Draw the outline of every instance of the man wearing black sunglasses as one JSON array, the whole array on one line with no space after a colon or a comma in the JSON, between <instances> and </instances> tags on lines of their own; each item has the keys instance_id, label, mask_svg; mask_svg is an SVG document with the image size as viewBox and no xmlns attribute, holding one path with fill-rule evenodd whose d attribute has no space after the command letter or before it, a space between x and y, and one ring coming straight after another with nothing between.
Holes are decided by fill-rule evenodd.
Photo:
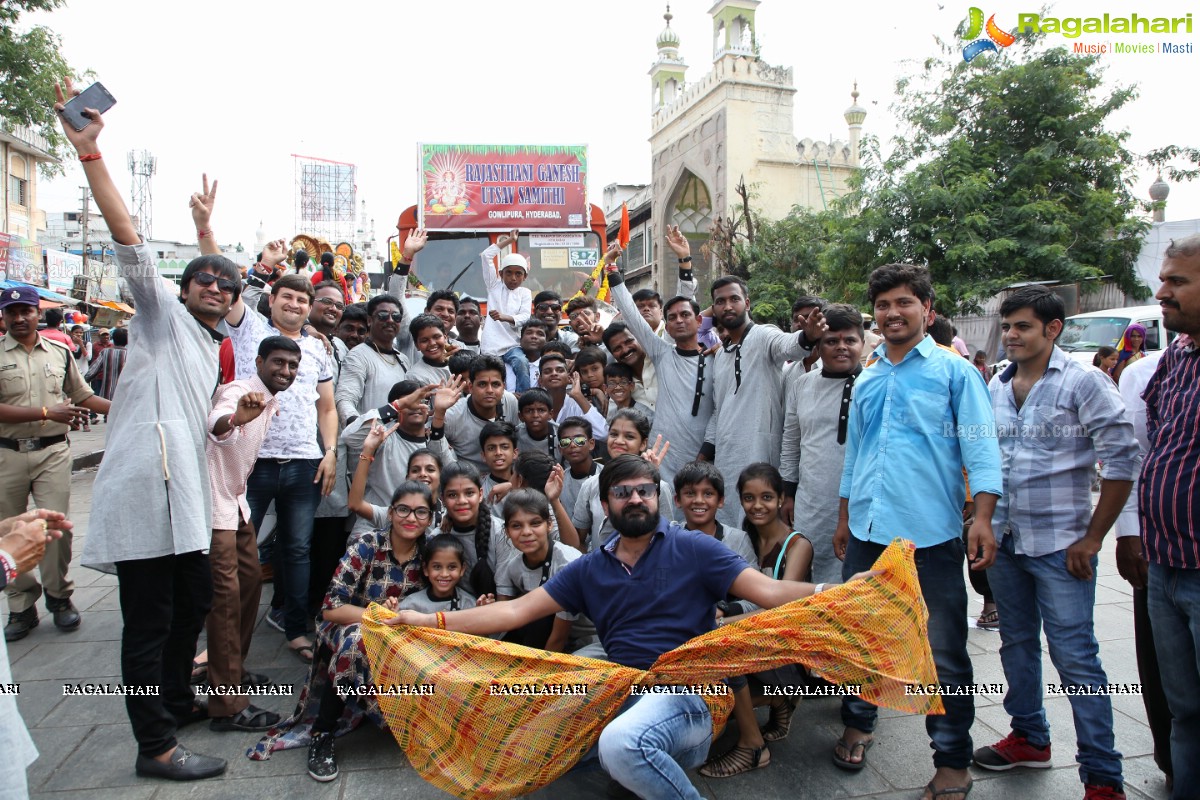
<instances>
[{"instance_id":1,"label":"man wearing black sunglasses","mask_svg":"<svg viewBox=\"0 0 1200 800\"><path fill-rule=\"evenodd\" d=\"M87 109L90 124L80 132L64 121L63 132L79 155L94 198L112 236L120 270L138 309L130 324L132 339L119 393L109 415L108 448L121 458L104 460L97 475L82 564L117 574L124 627L121 648L122 684L158 687L154 695L127 696L125 706L138 746L137 773L183 781L211 777L225 772L226 761L190 752L175 738L178 726L207 715L197 704L189 680L198 637L212 602L212 580L207 551L211 542L211 492L205 454L207 419L219 375L218 346L223 336L214 329L240 291L236 284L226 292L206 275L233 282L239 277L236 265L220 255L203 256L188 263L177 295L161 280L153 254L142 241L100 154L98 138L105 125L96 109ZM56 85L59 112L65 97L77 94L68 78L64 91Z\"/></svg>"},{"instance_id":2,"label":"man wearing black sunglasses","mask_svg":"<svg viewBox=\"0 0 1200 800\"><path fill-rule=\"evenodd\" d=\"M533 300L533 315L550 325L551 329L546 342L561 341L573 350L578 349L579 336L569 328L561 328L563 305L561 297L555 292L550 290L543 290L536 295Z\"/></svg>"},{"instance_id":3,"label":"man wearing black sunglasses","mask_svg":"<svg viewBox=\"0 0 1200 800\"><path fill-rule=\"evenodd\" d=\"M401 328L407 329L401 301L393 295L381 294L372 298L367 305L369 332L368 338L350 351L342 365L342 373L336 392L338 414L345 426L367 411L385 405L388 401L388 395L394 385L404 380L412 364L412 358L396 349L395 344Z\"/></svg>"}]
</instances>

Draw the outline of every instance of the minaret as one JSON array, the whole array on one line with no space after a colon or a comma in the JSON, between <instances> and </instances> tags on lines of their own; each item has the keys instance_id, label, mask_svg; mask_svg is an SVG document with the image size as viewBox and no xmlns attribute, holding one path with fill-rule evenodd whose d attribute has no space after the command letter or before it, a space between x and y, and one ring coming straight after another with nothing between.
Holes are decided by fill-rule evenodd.
<instances>
[{"instance_id":1,"label":"minaret","mask_svg":"<svg viewBox=\"0 0 1200 800\"><path fill-rule=\"evenodd\" d=\"M649 71L652 83L651 109L652 113L672 103L684 88L686 65L680 57L678 51L680 44L679 37L670 26L670 22L673 17L668 4L664 16L666 26L657 38L658 58Z\"/></svg>"},{"instance_id":2,"label":"minaret","mask_svg":"<svg viewBox=\"0 0 1200 800\"><path fill-rule=\"evenodd\" d=\"M851 161L854 166L859 166L859 147L862 125L867 114L866 109L858 105L857 100L859 96L857 89L857 84L855 80L852 92L852 104L844 113L844 117L849 127L849 141L851 152Z\"/></svg>"},{"instance_id":3,"label":"minaret","mask_svg":"<svg viewBox=\"0 0 1200 800\"><path fill-rule=\"evenodd\" d=\"M1169 184L1163 181L1160 172L1156 178L1155 182L1149 187L1149 195L1151 199L1157 206L1152 212L1152 222L1157 223L1161 223L1165 221L1165 202L1169 194L1170 189Z\"/></svg>"},{"instance_id":4,"label":"minaret","mask_svg":"<svg viewBox=\"0 0 1200 800\"><path fill-rule=\"evenodd\" d=\"M720 60L726 53L741 56L754 56L756 42L754 12L761 0L718 0L708 12L713 20L714 48L714 62Z\"/></svg>"}]
</instances>

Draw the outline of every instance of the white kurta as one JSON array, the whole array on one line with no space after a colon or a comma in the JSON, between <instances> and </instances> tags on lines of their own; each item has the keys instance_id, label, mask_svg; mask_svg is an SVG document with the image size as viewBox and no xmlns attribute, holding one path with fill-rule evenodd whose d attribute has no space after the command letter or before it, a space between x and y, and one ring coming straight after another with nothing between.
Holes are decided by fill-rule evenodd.
<instances>
[{"instance_id":1,"label":"white kurta","mask_svg":"<svg viewBox=\"0 0 1200 800\"><path fill-rule=\"evenodd\" d=\"M157 266L147 246L115 245L120 273L134 296L137 311L130 323L127 363L116 392L108 422L107 457L102 463L95 480L91 513L82 559L83 565L112 572L114 562L145 559L209 549L211 535L211 498L205 447L207 418L218 379L218 344L212 332L194 318L158 272Z\"/></svg>"}]
</instances>

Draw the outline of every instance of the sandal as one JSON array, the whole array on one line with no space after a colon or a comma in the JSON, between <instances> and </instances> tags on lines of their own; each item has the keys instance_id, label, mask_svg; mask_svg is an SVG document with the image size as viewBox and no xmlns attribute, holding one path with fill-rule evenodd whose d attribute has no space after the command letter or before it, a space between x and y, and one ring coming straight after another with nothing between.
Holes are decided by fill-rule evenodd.
<instances>
[{"instance_id":1,"label":"sandal","mask_svg":"<svg viewBox=\"0 0 1200 800\"><path fill-rule=\"evenodd\" d=\"M209 728L214 731L236 731L251 732L266 731L281 722L281 716L274 712L259 708L253 705L249 705L238 713L230 716L211 718Z\"/></svg>"},{"instance_id":2,"label":"sandal","mask_svg":"<svg viewBox=\"0 0 1200 800\"><path fill-rule=\"evenodd\" d=\"M851 746L843 738L837 741L833 755L833 763L840 768L850 771L861 771L866 765L866 755L873 743L873 738L860 739ZM838 755L837 747L843 748L847 754L845 758ZM858 761L851 760L859 748L861 748Z\"/></svg>"},{"instance_id":3,"label":"sandal","mask_svg":"<svg viewBox=\"0 0 1200 800\"><path fill-rule=\"evenodd\" d=\"M289 644L288 649L297 656L297 658L306 664L311 664L314 657L314 645L303 645L298 647L294 647Z\"/></svg>"},{"instance_id":4,"label":"sandal","mask_svg":"<svg viewBox=\"0 0 1200 800\"><path fill-rule=\"evenodd\" d=\"M764 741L771 742L785 739L789 733L793 714L796 704L794 699L785 697L773 697L769 705L769 718L766 726L761 729Z\"/></svg>"},{"instance_id":5,"label":"sandal","mask_svg":"<svg viewBox=\"0 0 1200 800\"><path fill-rule=\"evenodd\" d=\"M770 762L770 753L766 747L755 748L736 746L724 754L709 761L698 770L699 774L706 777L725 778L768 766Z\"/></svg>"},{"instance_id":6,"label":"sandal","mask_svg":"<svg viewBox=\"0 0 1200 800\"><path fill-rule=\"evenodd\" d=\"M977 619L976 626L981 629L990 630L998 630L999 624L999 616L997 608L993 607L991 611L983 611Z\"/></svg>"},{"instance_id":7,"label":"sandal","mask_svg":"<svg viewBox=\"0 0 1200 800\"><path fill-rule=\"evenodd\" d=\"M973 781L965 786L956 786L944 788L939 790L935 789L932 781L925 787L925 791L930 792L929 800L936 800L954 795L961 795L963 800L965 800L973 787Z\"/></svg>"},{"instance_id":8,"label":"sandal","mask_svg":"<svg viewBox=\"0 0 1200 800\"><path fill-rule=\"evenodd\" d=\"M208 665L207 661L201 662L193 659L192 666L193 668L191 673L190 682L193 685L199 685L206 682Z\"/></svg>"}]
</instances>

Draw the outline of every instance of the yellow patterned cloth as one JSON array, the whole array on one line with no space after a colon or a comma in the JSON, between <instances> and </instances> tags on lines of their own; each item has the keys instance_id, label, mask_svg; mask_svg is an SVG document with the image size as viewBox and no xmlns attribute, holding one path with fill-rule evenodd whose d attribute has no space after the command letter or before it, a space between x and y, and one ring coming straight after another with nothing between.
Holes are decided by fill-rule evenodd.
<instances>
[{"instance_id":1,"label":"yellow patterned cloth","mask_svg":"<svg viewBox=\"0 0 1200 800\"><path fill-rule=\"evenodd\" d=\"M911 543L897 539L873 566L883 574L828 590L701 635L665 654L647 671L435 629L381 624L391 613L374 604L363 618L363 635L375 685L394 694L378 697L387 723L415 770L431 784L461 798L509 798L529 793L562 776L596 743L603 728L619 711L634 685L708 685L730 676L760 671L799 662L833 683L862 686L862 697L880 706L920 714L944 712L937 694L906 694L905 686L937 684L936 672L927 638L927 611L920 592ZM722 729L733 705L732 695L706 695L716 733Z\"/></svg>"}]
</instances>

